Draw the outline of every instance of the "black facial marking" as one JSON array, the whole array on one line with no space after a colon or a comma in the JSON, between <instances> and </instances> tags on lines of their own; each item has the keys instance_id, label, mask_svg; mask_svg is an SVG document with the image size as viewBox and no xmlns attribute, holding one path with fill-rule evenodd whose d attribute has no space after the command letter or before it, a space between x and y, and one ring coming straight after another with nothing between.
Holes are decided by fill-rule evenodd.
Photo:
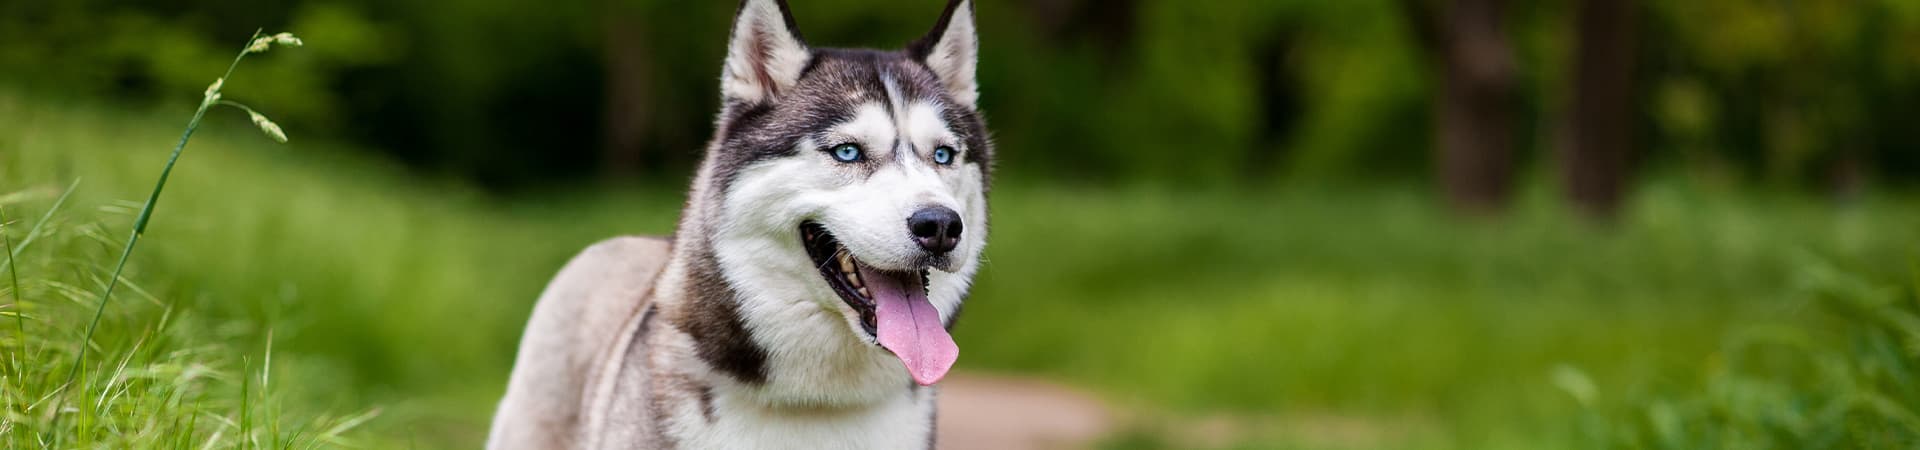
<instances>
[{"instance_id":1,"label":"black facial marking","mask_svg":"<svg viewBox=\"0 0 1920 450\"><path fill-rule=\"evenodd\" d=\"M978 165L985 179L991 169L992 143L983 118L978 112L966 108L951 107L943 109L944 119L964 143L961 156L963 161Z\"/></svg>"},{"instance_id":2,"label":"black facial marking","mask_svg":"<svg viewBox=\"0 0 1920 450\"><path fill-rule=\"evenodd\" d=\"M953 101L931 70L905 52L862 49L825 49L813 49L809 64L798 82L787 92L770 102L727 102L719 116L717 138L707 149L716 180L724 186L732 183L734 175L758 162L794 155L798 143L811 136L822 147L820 158L832 158L824 152L837 142L819 141L820 133L853 119L859 108L867 103L877 103L890 110L892 106L882 75L892 78L903 103L932 102L944 105L944 119L960 141L961 161L977 165L984 174L989 171L992 149L980 114ZM867 176L889 161L885 158L895 147L890 143L863 143L872 164L857 166Z\"/></svg>"},{"instance_id":3,"label":"black facial marking","mask_svg":"<svg viewBox=\"0 0 1920 450\"><path fill-rule=\"evenodd\" d=\"M896 100L904 102L908 99L894 99L886 86L886 79L895 75L876 64L877 70L873 70L872 76L865 84L867 91L877 93L879 103L889 118L898 117L900 111L896 111L895 106Z\"/></svg>"}]
</instances>

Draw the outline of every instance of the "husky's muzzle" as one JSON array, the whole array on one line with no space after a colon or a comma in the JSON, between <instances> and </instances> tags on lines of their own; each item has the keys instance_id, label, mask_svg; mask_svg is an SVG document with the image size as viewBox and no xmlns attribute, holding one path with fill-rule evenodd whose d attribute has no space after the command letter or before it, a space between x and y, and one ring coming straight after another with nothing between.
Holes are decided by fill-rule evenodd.
<instances>
[{"instance_id":1,"label":"husky's muzzle","mask_svg":"<svg viewBox=\"0 0 1920 450\"><path fill-rule=\"evenodd\" d=\"M880 270L859 261L823 225L807 221L799 227L803 245L816 267L832 290L858 314L862 328L882 346L900 358L914 380L921 385L931 385L942 379L957 358L958 347L946 330L939 313L928 299L928 265L906 271ZM957 245L960 227L958 215L947 208L937 208L947 213L916 214L907 222L916 242L932 255L938 249L938 258L945 261L945 254Z\"/></svg>"}]
</instances>

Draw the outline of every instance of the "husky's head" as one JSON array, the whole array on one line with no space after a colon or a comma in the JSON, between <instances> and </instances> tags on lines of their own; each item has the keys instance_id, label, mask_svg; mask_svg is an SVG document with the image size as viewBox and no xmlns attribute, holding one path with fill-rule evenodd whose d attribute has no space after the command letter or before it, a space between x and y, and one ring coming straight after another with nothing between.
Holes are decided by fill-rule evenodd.
<instances>
[{"instance_id":1,"label":"husky's head","mask_svg":"<svg viewBox=\"0 0 1920 450\"><path fill-rule=\"evenodd\" d=\"M735 293L747 330L777 358L787 353L851 346L854 353L880 355L924 386L938 381L957 359L958 349L947 330L979 265L987 230L987 181L992 150L978 107L975 73L977 46L970 0L951 1L930 34L899 51L808 48L783 0L745 0L735 20L721 82L724 106L696 187L695 207L722 278ZM823 317L831 327L794 327L793 322L818 323Z\"/></svg>"}]
</instances>

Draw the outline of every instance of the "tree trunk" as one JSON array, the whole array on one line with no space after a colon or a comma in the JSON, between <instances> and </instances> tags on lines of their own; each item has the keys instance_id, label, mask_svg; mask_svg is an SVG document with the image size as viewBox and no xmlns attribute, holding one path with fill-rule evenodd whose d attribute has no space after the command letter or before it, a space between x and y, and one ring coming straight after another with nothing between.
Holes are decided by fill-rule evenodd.
<instances>
[{"instance_id":1,"label":"tree trunk","mask_svg":"<svg viewBox=\"0 0 1920 450\"><path fill-rule=\"evenodd\" d=\"M1302 111L1301 84L1289 63L1296 41L1289 26L1273 26L1267 36L1259 42L1253 54L1256 79L1256 91L1260 115L1259 128L1255 133L1255 145L1248 153L1245 159L1244 175L1253 180L1265 179L1278 170L1280 162L1286 160L1287 140L1293 137Z\"/></svg>"},{"instance_id":2,"label":"tree trunk","mask_svg":"<svg viewBox=\"0 0 1920 450\"><path fill-rule=\"evenodd\" d=\"M616 177L632 176L642 171L649 160L646 149L650 140L651 123L650 108L654 103L651 81L651 60L640 25L642 22L629 7L617 0L607 0L605 4L605 16L603 23L603 49L605 60L605 136L602 156L603 172Z\"/></svg>"},{"instance_id":3,"label":"tree trunk","mask_svg":"<svg viewBox=\"0 0 1920 450\"><path fill-rule=\"evenodd\" d=\"M1632 0L1582 0L1578 6L1576 56L1571 108L1565 127L1560 168L1568 199L1584 213L1595 219L1608 220L1615 216L1620 206L1632 151L1632 90L1635 4Z\"/></svg>"},{"instance_id":4,"label":"tree trunk","mask_svg":"<svg viewBox=\"0 0 1920 450\"><path fill-rule=\"evenodd\" d=\"M1457 210L1472 212L1497 212L1506 206L1513 176L1514 140L1518 89L1517 66L1504 25L1502 0L1450 0L1436 12L1430 3L1419 0L1403 0L1415 32L1419 36L1439 77L1434 108L1437 157L1435 167L1449 204Z\"/></svg>"}]
</instances>

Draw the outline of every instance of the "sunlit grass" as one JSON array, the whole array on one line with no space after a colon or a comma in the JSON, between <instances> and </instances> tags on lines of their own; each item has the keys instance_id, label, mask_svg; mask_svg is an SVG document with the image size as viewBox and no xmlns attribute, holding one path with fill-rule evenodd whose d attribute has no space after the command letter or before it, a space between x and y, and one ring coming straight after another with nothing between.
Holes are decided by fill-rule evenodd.
<instances>
[{"instance_id":1,"label":"sunlit grass","mask_svg":"<svg viewBox=\"0 0 1920 450\"><path fill-rule=\"evenodd\" d=\"M215 116L198 136L167 186L165 211L154 216L147 238L132 257L119 298L104 314L89 362L123 361L140 341L140 355L163 355L165 363L194 364L192 388L168 392L208 411L197 423L180 410L150 409L117 420L174 420L202 431L194 439L212 439L211 430L242 425L238 399L244 386L255 400L246 421L265 431L276 422L339 423L340 416L379 411L378 419L360 424L355 442L375 447L477 448L532 298L559 264L589 242L636 226L664 232L678 199L615 195L497 208L469 189L450 183L412 181L390 166L349 156L312 138L279 147L253 134L244 118ZM168 154L151 143L177 137L177 110L139 113L19 97L17 92L0 91L0 197L9 198L7 235L19 244L64 192L74 193L22 255L21 274L27 301L28 353L29 374L69 369L76 348L123 236L140 205L122 200L145 197ZM7 403L25 411L60 382L56 379L0 392ZM16 444L33 438L30 417L17 417L6 428ZM634 220L635 210L600 210L609 204L665 213L655 220ZM89 366L79 378L92 384L101 371ZM4 340L17 340L11 315ZM219 442L234 442L235 431L226 431Z\"/></svg>"},{"instance_id":2,"label":"sunlit grass","mask_svg":"<svg viewBox=\"0 0 1920 450\"><path fill-rule=\"evenodd\" d=\"M15 213L35 204L46 211L36 219L5 215L0 241L9 247L0 292L10 331L0 334L0 353L6 354L0 383L0 448L301 448L349 443L343 434L374 416L368 409L333 414L301 406L289 408L276 390L274 350L231 341L235 329L252 325L195 314L182 306L192 301L163 293L165 281L148 284L138 269L126 272L113 304L99 303L125 241L112 236L131 222L134 209L127 203L108 203L92 211L75 210L60 197L16 190L0 207ZM47 194L64 194L86 184L77 183ZM101 325L97 334L87 332L96 317ZM283 409L300 409L302 413L284 414Z\"/></svg>"},{"instance_id":3,"label":"sunlit grass","mask_svg":"<svg viewBox=\"0 0 1920 450\"><path fill-rule=\"evenodd\" d=\"M299 40L286 33L264 37L257 31L220 77L208 87L133 219L126 239L117 242L105 236L107 227L97 223L68 230L53 222L81 183L71 182L14 245L12 228L20 227L0 214L0 241L17 334L5 345L8 365L0 384L7 408L0 429L8 448L290 448L342 443L340 435L374 416L371 412L354 417L285 420L279 399L271 394L272 367L271 330L257 367L248 352L197 342L199 335L172 331L188 319L174 316L175 307L123 277L175 166L209 109L224 105L245 110L258 128L280 143L287 140L277 125L247 106L222 99L222 88L247 54L265 52L274 44L299 46ZM131 330L117 330L112 337L97 334L109 311L118 317L132 316L114 305L116 289L124 285L134 295L158 308L158 316ZM110 272L92 265L85 250L76 245L120 246ZM43 303L50 296L67 301L33 308L41 333L27 333L28 304ZM0 209L32 200L32 189L0 195ZM57 247L56 251L28 253L36 242ZM238 394L218 391L238 381ZM22 266L31 263L27 280L22 283ZM78 323L85 323L84 332L69 335ZM231 367L233 357L239 356L239 367ZM84 297L100 292L91 302ZM64 264L71 272L57 270Z\"/></svg>"}]
</instances>

